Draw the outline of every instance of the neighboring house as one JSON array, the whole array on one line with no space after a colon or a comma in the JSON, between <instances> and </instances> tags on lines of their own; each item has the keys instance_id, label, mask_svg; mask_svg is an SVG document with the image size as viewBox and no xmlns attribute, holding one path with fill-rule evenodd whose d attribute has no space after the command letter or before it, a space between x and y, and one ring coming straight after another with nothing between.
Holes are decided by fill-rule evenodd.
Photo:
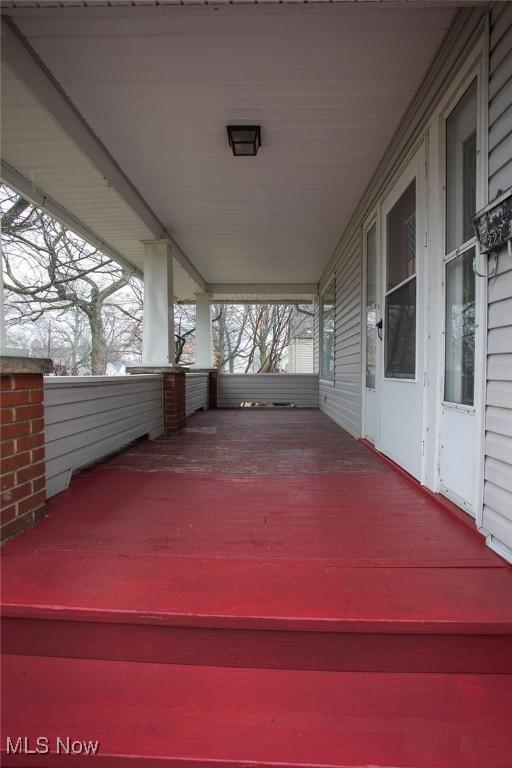
<instances>
[{"instance_id":1,"label":"neighboring house","mask_svg":"<svg viewBox=\"0 0 512 768\"><path fill-rule=\"evenodd\" d=\"M283 355L283 368L285 372L290 374L299 373L313 373L313 357L314 341L312 336L296 336L290 342Z\"/></svg>"}]
</instances>

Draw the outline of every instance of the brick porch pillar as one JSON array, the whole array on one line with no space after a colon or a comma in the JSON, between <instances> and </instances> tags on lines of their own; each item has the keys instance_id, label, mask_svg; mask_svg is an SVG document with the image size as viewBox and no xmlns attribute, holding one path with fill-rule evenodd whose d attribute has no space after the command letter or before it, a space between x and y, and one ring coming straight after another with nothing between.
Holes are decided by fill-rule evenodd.
<instances>
[{"instance_id":1,"label":"brick porch pillar","mask_svg":"<svg viewBox=\"0 0 512 768\"><path fill-rule=\"evenodd\" d=\"M171 435L175 434L184 428L186 423L186 401L185 378L185 369L180 367L172 366L153 366L139 365L126 368L128 374L158 374L162 375L163 381L163 409L164 435Z\"/></svg>"},{"instance_id":2,"label":"brick porch pillar","mask_svg":"<svg viewBox=\"0 0 512 768\"><path fill-rule=\"evenodd\" d=\"M44 514L46 495L43 392L43 374L52 371L52 361L47 359L1 356L0 362L1 426L1 442L0 446L1 462L0 470L1 482L1 520L0 537L2 541L34 523Z\"/></svg>"},{"instance_id":3,"label":"brick porch pillar","mask_svg":"<svg viewBox=\"0 0 512 768\"><path fill-rule=\"evenodd\" d=\"M214 370L210 370L209 373L208 389L209 393L209 409L217 409L218 389L218 370L216 369Z\"/></svg>"},{"instance_id":4,"label":"brick porch pillar","mask_svg":"<svg viewBox=\"0 0 512 768\"><path fill-rule=\"evenodd\" d=\"M175 434L183 429L186 423L186 405L185 370L181 369L173 372L167 372L163 374L163 400L164 422L164 433L167 435Z\"/></svg>"}]
</instances>

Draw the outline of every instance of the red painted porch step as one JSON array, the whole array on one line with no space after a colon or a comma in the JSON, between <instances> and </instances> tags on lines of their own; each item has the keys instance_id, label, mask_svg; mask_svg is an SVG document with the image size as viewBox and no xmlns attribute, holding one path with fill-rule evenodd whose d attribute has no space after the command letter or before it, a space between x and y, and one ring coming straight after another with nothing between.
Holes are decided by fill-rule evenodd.
<instances>
[{"instance_id":1,"label":"red painted porch step","mask_svg":"<svg viewBox=\"0 0 512 768\"><path fill-rule=\"evenodd\" d=\"M4 560L2 646L6 653L201 665L357 671L512 673L512 572L506 568L448 568L440 569L346 568L333 561L190 558L17 550L6 551Z\"/></svg>"},{"instance_id":2,"label":"red painted porch step","mask_svg":"<svg viewBox=\"0 0 512 768\"><path fill-rule=\"evenodd\" d=\"M242 669L9 656L4 657L3 685L9 706L3 713L2 749L7 737L28 736L33 746L37 736L46 736L53 749L57 737L100 742L98 766L149 768L154 765L192 768L285 767L338 767L378 765L384 768L509 768L512 745L510 706L512 699L512 677L488 675L425 675ZM3 756L3 766L42 765L46 767L92 765L90 756L75 757L73 761L55 754L38 758Z\"/></svg>"}]
</instances>

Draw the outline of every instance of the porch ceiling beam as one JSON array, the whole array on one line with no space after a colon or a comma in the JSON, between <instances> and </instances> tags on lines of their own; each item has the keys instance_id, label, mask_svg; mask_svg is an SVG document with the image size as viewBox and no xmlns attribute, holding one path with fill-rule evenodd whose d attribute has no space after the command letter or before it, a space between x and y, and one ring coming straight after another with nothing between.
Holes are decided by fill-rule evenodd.
<instances>
[{"instance_id":1,"label":"porch ceiling beam","mask_svg":"<svg viewBox=\"0 0 512 768\"><path fill-rule=\"evenodd\" d=\"M101 238L79 219L45 193L45 192L8 164L2 160L0 164L0 179L25 198L57 220L64 226L86 241L119 264L130 272L141 278L143 277L142 272L106 241Z\"/></svg>"},{"instance_id":2,"label":"porch ceiling beam","mask_svg":"<svg viewBox=\"0 0 512 768\"><path fill-rule=\"evenodd\" d=\"M271 284L247 284L211 283L206 285L206 291L211 294L230 294L251 295L256 294L285 296L304 295L316 296L318 293L318 283L312 283L296 284L292 283L284 284L279 283Z\"/></svg>"},{"instance_id":3,"label":"porch ceiling beam","mask_svg":"<svg viewBox=\"0 0 512 768\"><path fill-rule=\"evenodd\" d=\"M167 239L172 246L174 257L202 290L206 289L204 279L153 212L139 192L122 170L99 139L93 132L82 116L10 18L2 15L2 58L44 106L80 149L103 175L106 183L110 184L151 231L157 239Z\"/></svg>"}]
</instances>

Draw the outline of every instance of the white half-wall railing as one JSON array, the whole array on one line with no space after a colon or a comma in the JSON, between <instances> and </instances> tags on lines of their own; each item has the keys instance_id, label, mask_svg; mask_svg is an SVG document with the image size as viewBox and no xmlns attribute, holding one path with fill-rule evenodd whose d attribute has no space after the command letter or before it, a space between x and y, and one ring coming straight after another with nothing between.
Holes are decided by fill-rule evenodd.
<instances>
[{"instance_id":1,"label":"white half-wall railing","mask_svg":"<svg viewBox=\"0 0 512 768\"><path fill-rule=\"evenodd\" d=\"M270 405L291 404L297 407L318 407L318 376L314 374L218 374L218 407L235 408L246 402L252 402Z\"/></svg>"},{"instance_id":2,"label":"white half-wall railing","mask_svg":"<svg viewBox=\"0 0 512 768\"><path fill-rule=\"evenodd\" d=\"M145 435L154 438L163 433L162 378L158 375L131 375L115 377L103 376L44 377L45 440L47 496L52 496L68 487L73 471L92 463L128 444L135 439Z\"/></svg>"},{"instance_id":3,"label":"white half-wall railing","mask_svg":"<svg viewBox=\"0 0 512 768\"><path fill-rule=\"evenodd\" d=\"M187 372L185 377L186 407L186 417L201 409L207 409L209 402L209 377L208 373L202 372Z\"/></svg>"}]
</instances>

